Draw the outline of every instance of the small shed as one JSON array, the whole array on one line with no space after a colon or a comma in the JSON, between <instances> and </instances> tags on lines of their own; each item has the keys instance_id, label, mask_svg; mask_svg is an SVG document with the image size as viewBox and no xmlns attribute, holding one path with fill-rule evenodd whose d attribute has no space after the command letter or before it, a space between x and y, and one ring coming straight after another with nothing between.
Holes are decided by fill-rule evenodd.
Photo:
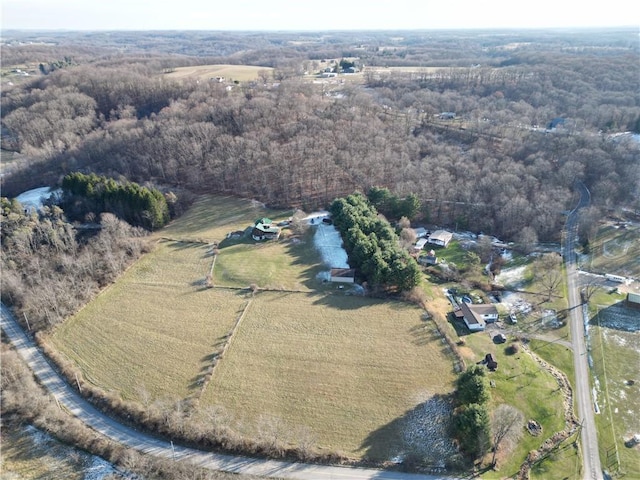
<instances>
[{"instance_id":1,"label":"small shed","mask_svg":"<svg viewBox=\"0 0 640 480\"><path fill-rule=\"evenodd\" d=\"M330 271L330 276L329 281L339 283L355 283L355 269L339 268L332 268Z\"/></svg>"},{"instance_id":2,"label":"small shed","mask_svg":"<svg viewBox=\"0 0 640 480\"><path fill-rule=\"evenodd\" d=\"M498 368L498 364L493 357L491 353L487 353L485 357L485 362L487 366L487 367L490 371L494 371Z\"/></svg>"},{"instance_id":3,"label":"small shed","mask_svg":"<svg viewBox=\"0 0 640 480\"><path fill-rule=\"evenodd\" d=\"M428 230L422 227L418 227L413 229L415 233L417 238L420 239L427 237L429 233Z\"/></svg>"},{"instance_id":4,"label":"small shed","mask_svg":"<svg viewBox=\"0 0 640 480\"><path fill-rule=\"evenodd\" d=\"M640 309L640 294L638 293L631 293L631 292L627 294L627 298L626 300L627 306L638 309Z\"/></svg>"}]
</instances>

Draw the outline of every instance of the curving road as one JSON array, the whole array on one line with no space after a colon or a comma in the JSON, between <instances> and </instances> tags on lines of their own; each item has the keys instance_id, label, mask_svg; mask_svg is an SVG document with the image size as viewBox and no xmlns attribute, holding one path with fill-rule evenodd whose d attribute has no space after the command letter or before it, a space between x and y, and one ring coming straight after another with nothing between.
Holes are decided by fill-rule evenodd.
<instances>
[{"instance_id":1,"label":"curving road","mask_svg":"<svg viewBox=\"0 0 640 480\"><path fill-rule=\"evenodd\" d=\"M61 378L48 362L43 354L25 334L10 311L2 304L0 308L0 326L18 352L33 371L41 384L55 397L59 404L86 424L100 433L118 443L148 454L178 461L186 461L207 469L258 476L310 480L366 480L370 479L391 480L456 480L451 477L415 474L359 468L296 463L210 453L183 447L150 436L123 425L99 411L85 400Z\"/></svg>"},{"instance_id":2,"label":"curving road","mask_svg":"<svg viewBox=\"0 0 640 480\"><path fill-rule=\"evenodd\" d=\"M568 215L565 226L562 251L566 269L571 337L574 355L575 381L575 394L578 410L578 417L581 422L581 440L583 455L583 478L591 480L602 480L603 476L599 453L597 434L594 416L594 402L591 394L590 377L585 340L585 332L581 305L582 305L577 277L575 247L578 237L578 210L589 205L590 201L590 194L583 182L575 182L581 196L578 204Z\"/></svg>"}]
</instances>

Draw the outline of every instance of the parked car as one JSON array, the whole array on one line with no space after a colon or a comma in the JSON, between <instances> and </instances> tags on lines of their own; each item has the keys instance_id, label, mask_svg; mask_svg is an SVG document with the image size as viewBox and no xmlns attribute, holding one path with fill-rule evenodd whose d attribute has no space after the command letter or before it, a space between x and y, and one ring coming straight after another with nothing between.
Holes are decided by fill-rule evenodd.
<instances>
[{"instance_id":1,"label":"parked car","mask_svg":"<svg viewBox=\"0 0 640 480\"><path fill-rule=\"evenodd\" d=\"M506 342L506 336L502 333L496 334L493 338L494 343L501 344Z\"/></svg>"}]
</instances>

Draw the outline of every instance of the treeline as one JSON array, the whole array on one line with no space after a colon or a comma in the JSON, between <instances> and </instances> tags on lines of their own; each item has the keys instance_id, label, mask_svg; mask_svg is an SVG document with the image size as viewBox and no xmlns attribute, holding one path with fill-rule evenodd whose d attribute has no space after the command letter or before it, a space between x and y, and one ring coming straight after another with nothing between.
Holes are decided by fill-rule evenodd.
<instances>
[{"instance_id":1,"label":"treeline","mask_svg":"<svg viewBox=\"0 0 640 480\"><path fill-rule=\"evenodd\" d=\"M420 283L421 272L415 260L405 251L401 249L396 233L387 221L380 217L364 196L356 193L345 198L338 198L331 204L330 211L335 225L343 239L344 247L348 255L350 264L368 283L371 288L387 291L409 291Z\"/></svg>"},{"instance_id":2,"label":"treeline","mask_svg":"<svg viewBox=\"0 0 640 480\"><path fill-rule=\"evenodd\" d=\"M72 225L66 221L63 210L58 207L44 207L40 212L26 213L17 200L10 201L3 197L0 202L2 227L1 232L0 264L2 271L1 300L11 307L26 327L33 331L44 329L61 322L81 308L102 288L110 283L134 260L147 248L142 229L134 228L109 213L100 215L98 233L82 238Z\"/></svg>"},{"instance_id":3,"label":"treeline","mask_svg":"<svg viewBox=\"0 0 640 480\"><path fill-rule=\"evenodd\" d=\"M2 91L3 147L26 153L32 158L3 180L5 192L12 195L47 182L53 185L69 172L81 170L142 183L149 182L201 192L230 194L257 199L272 206L300 207L306 210L327 205L335 198L382 185L400 200L413 194L421 206L417 219L452 228L488 232L506 240L556 240L564 219L559 213L574 206L573 181L579 178L589 187L595 207L638 204L640 173L638 143L629 138L608 135L637 125L640 111L637 83L640 67L631 60L633 48L568 50L502 49L495 37L491 42L495 62L517 55L518 63L498 68L480 67L443 70L432 75L398 73L366 77L371 82L366 89L354 85L320 86L292 77L278 82L243 83L228 90L220 82L172 82L145 62L115 68L113 62L127 62L127 57L109 59L109 63L66 68ZM564 126L555 132L543 133L550 120L564 118ZM313 55L313 44L307 44L295 71ZM436 118L440 112L456 112L456 120L448 123ZM405 45L419 54L418 38L412 37ZM438 42L438 55L446 56L445 41ZM469 52L483 51L477 44ZM371 44L381 40L373 34ZM259 56L260 48L248 53Z\"/></svg>"},{"instance_id":4,"label":"treeline","mask_svg":"<svg viewBox=\"0 0 640 480\"><path fill-rule=\"evenodd\" d=\"M161 228L169 221L169 210L167 202L162 193L157 189L144 187L132 182L118 183L113 179L93 174L86 175L79 172L66 175L62 181L63 198L62 202L64 210L73 215L83 217L89 213L98 214L104 212L110 212L133 226L140 226L150 230Z\"/></svg>"}]
</instances>

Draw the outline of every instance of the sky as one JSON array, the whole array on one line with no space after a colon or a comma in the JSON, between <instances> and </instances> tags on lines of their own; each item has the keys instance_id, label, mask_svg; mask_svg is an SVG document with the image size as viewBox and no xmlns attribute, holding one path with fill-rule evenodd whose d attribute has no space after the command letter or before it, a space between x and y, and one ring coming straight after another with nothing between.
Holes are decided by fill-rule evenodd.
<instances>
[{"instance_id":1,"label":"sky","mask_svg":"<svg viewBox=\"0 0 640 480\"><path fill-rule=\"evenodd\" d=\"M511 0L235 0L1 0L1 29L108 30L373 30L503 28L538 28L640 26L640 2L633 0L534 0L526 2Z\"/></svg>"}]
</instances>

